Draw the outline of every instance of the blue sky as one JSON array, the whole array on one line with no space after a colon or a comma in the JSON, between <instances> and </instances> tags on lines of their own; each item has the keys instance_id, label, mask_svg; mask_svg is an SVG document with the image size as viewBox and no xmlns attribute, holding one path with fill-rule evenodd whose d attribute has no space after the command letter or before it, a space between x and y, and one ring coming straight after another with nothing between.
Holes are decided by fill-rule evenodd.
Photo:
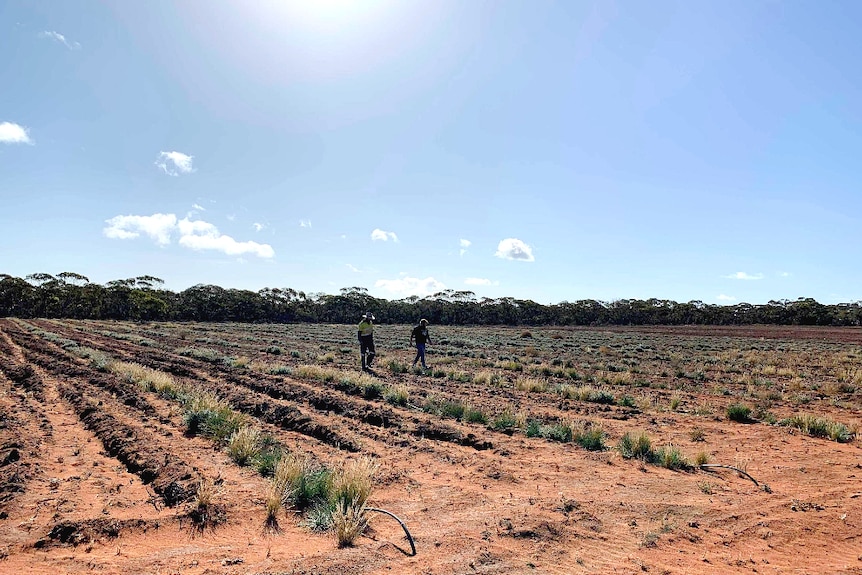
<instances>
[{"instance_id":1,"label":"blue sky","mask_svg":"<svg viewBox=\"0 0 862 575\"><path fill-rule=\"evenodd\" d=\"M0 13L0 274L78 272L98 283L148 274L165 279L165 287L178 291L199 283L235 288L289 287L315 294L358 285L387 300L450 289L474 291L478 297L517 297L548 303L586 299L657 298L723 304L812 297L823 303L862 301L862 65L862 3L851 1L598 2L399 0L373 2L284 0L148 2L4 0Z\"/></svg>"}]
</instances>

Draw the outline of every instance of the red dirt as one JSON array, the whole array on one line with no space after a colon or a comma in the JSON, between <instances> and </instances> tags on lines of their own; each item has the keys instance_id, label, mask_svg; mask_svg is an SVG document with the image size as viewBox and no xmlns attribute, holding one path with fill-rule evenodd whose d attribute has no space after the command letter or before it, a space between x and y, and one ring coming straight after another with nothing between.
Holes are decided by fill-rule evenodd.
<instances>
[{"instance_id":1,"label":"red dirt","mask_svg":"<svg viewBox=\"0 0 862 575\"><path fill-rule=\"evenodd\" d=\"M104 336L73 323L0 321L0 573L156 573L437 574L466 573L862 573L862 455L858 441L839 443L760 423L737 424L720 417L588 403L409 374L380 374L385 383L410 383L419 395L470 396L474 405L495 409L506 407L550 418L580 418L602 423L612 446L626 431L647 431L658 445L679 445L686 453L707 452L712 462L743 466L766 490L729 470L683 472L623 459L616 451L589 452L573 444L512 435L339 391L330 384L236 370L177 355L169 343L157 350ZM185 436L178 405L138 390L27 331L30 324L127 361L137 361L203 387L217 389L293 451L329 464L364 454L373 455L382 466L369 504L394 512L406 522L416 541L417 556L408 556L409 546L397 522L383 515L372 515L371 528L352 548L338 549L332 535L311 533L292 517L281 517L279 534L264 530L266 481L251 469L238 467L207 439ZM672 337L794 339L862 343L859 330L757 328L650 327L634 332ZM200 533L191 523L184 497L167 495L173 483L187 495L199 478L216 479L227 522ZM849 411L824 401L817 404L817 413L850 423L859 421L858 403ZM696 390L684 397L689 406L708 399L721 406L732 401ZM696 427L703 429L706 441L694 443L689 434ZM774 408L785 415L796 411L788 404ZM624 329L592 332L633 333Z\"/></svg>"}]
</instances>

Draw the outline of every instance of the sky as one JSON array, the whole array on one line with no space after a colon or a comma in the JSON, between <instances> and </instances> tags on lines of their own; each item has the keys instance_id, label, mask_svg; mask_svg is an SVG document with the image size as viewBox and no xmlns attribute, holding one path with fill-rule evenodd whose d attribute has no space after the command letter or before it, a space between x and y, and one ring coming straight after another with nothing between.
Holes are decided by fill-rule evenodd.
<instances>
[{"instance_id":1,"label":"sky","mask_svg":"<svg viewBox=\"0 0 862 575\"><path fill-rule=\"evenodd\" d=\"M697 1L395 0L106 1L3 0L0 4L0 274L76 272L96 283L145 275L157 276L174 292L199 284L254 290L279 287L329 295L356 285L385 300L467 289L480 298L514 297L549 304L579 300L664 299L726 305L811 297L824 304L862 301L862 35L862 3L854 1Z\"/></svg>"}]
</instances>

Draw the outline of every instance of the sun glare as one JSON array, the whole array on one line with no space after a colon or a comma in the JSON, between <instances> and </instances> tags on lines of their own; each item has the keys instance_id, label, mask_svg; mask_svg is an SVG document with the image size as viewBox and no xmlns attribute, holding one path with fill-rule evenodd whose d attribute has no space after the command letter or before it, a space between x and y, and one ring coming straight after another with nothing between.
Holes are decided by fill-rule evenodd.
<instances>
[{"instance_id":1,"label":"sun glare","mask_svg":"<svg viewBox=\"0 0 862 575\"><path fill-rule=\"evenodd\" d=\"M386 10L388 2L382 0L265 0L248 4L257 7L263 17L289 24L291 28L295 27L309 32L326 33L338 33L357 29L359 25L364 26L381 16Z\"/></svg>"}]
</instances>

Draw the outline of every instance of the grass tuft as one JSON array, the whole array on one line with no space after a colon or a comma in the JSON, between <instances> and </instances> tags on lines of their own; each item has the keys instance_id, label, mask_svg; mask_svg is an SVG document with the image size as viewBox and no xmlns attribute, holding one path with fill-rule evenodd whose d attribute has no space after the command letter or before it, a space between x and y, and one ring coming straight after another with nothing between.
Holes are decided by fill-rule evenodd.
<instances>
[{"instance_id":1,"label":"grass tuft","mask_svg":"<svg viewBox=\"0 0 862 575\"><path fill-rule=\"evenodd\" d=\"M620 440L617 446L618 450L622 456L627 459L640 459L644 461L652 461L654 454L651 440L647 434L643 432L636 435L628 431Z\"/></svg>"}]
</instances>

